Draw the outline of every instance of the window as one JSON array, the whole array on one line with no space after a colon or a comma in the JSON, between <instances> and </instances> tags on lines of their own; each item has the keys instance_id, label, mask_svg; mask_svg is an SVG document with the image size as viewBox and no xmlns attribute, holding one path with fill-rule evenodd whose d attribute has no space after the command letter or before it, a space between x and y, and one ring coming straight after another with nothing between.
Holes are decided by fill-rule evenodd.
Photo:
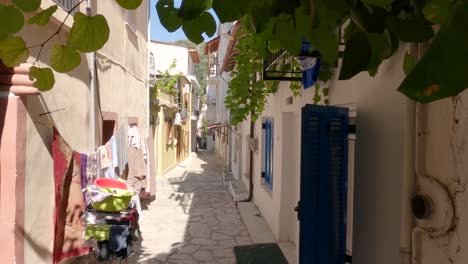
<instances>
[{"instance_id":1,"label":"window","mask_svg":"<svg viewBox=\"0 0 468 264\"><path fill-rule=\"evenodd\" d=\"M125 22L128 27L134 32L136 32L136 20L137 22L136 15L136 10L125 10Z\"/></svg>"},{"instance_id":2,"label":"window","mask_svg":"<svg viewBox=\"0 0 468 264\"><path fill-rule=\"evenodd\" d=\"M101 135L101 144L104 144L108 142L117 130L117 126L118 114L114 112L102 112Z\"/></svg>"},{"instance_id":3,"label":"window","mask_svg":"<svg viewBox=\"0 0 468 264\"><path fill-rule=\"evenodd\" d=\"M75 5L78 2L75 0L54 0L54 2L55 2L67 11L71 10Z\"/></svg>"},{"instance_id":4,"label":"window","mask_svg":"<svg viewBox=\"0 0 468 264\"><path fill-rule=\"evenodd\" d=\"M262 176L263 182L271 191L273 186L273 170L274 136L274 123L272 118L265 118L262 123L262 157L263 155L262 162Z\"/></svg>"}]
</instances>

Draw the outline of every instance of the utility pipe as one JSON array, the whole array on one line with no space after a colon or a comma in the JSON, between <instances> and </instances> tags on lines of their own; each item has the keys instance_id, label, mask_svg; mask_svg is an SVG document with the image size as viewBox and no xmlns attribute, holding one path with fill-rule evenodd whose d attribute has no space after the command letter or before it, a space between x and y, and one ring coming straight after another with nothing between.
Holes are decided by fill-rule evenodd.
<instances>
[{"instance_id":1,"label":"utility pipe","mask_svg":"<svg viewBox=\"0 0 468 264\"><path fill-rule=\"evenodd\" d=\"M410 105L408 111L414 113L414 127L408 124L407 131L414 131L412 140L414 151L408 148L405 152L413 152L414 172L415 177L404 177L403 188L403 198L402 205L403 211L400 244L400 264L420 264L420 257L418 254L418 243L424 234L428 237L440 237L446 234L452 225L454 217L454 208L450 196L445 188L440 182L433 178L428 176L424 169L424 164L422 155L425 151L424 146L424 139L426 134L427 127L425 123L427 113L425 106L418 103ZM434 215L427 219L421 219L415 220L414 212L411 209L411 201L416 195L429 198L429 213ZM421 58L424 52L424 46L415 46L411 47L411 54L419 59ZM410 170L409 175L413 175Z\"/></svg>"},{"instance_id":2,"label":"utility pipe","mask_svg":"<svg viewBox=\"0 0 468 264\"><path fill-rule=\"evenodd\" d=\"M87 55L87 57L90 73L90 104L89 108L90 116L90 151L94 151L97 147L96 140L96 104L95 106L96 100L96 89L95 85L96 75L96 71L95 67L96 61L96 52L92 52L92 53ZM86 0L87 4L86 11L89 16L92 12L92 0Z\"/></svg>"}]
</instances>

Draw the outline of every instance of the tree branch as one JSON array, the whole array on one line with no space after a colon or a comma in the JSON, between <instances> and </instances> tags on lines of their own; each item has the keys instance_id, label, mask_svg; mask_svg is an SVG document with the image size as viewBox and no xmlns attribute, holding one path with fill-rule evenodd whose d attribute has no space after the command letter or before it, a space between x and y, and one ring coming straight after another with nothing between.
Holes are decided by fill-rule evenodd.
<instances>
[{"instance_id":1,"label":"tree branch","mask_svg":"<svg viewBox=\"0 0 468 264\"><path fill-rule=\"evenodd\" d=\"M59 36L59 38L63 46L63 42L59 35L60 32L68 18L73 12L73 11L81 5L85 0L80 0L78 3L69 10L68 9L67 14L57 30L48 38L43 42L40 44L31 46L26 49L36 48L34 47L40 47L40 48L35 61L34 64L36 64L39 60L42 52L46 44L52 39L56 36Z\"/></svg>"}]
</instances>

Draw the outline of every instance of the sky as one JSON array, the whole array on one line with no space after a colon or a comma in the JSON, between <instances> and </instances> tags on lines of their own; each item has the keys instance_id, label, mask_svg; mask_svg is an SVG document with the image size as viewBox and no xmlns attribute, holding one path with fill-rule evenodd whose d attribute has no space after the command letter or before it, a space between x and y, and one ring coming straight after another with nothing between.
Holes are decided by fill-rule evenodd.
<instances>
[{"instance_id":1,"label":"sky","mask_svg":"<svg viewBox=\"0 0 468 264\"><path fill-rule=\"evenodd\" d=\"M181 28L174 32L170 33L162 26L159 20L155 6L158 0L151 0L151 4L150 8L151 14L151 34L150 36L151 40L155 40L167 42L171 42L183 39L187 39L187 38ZM181 0L175 0L175 7L179 7L181 3ZM205 42L209 40L210 38L205 38ZM218 25L218 19L214 16ZM213 14L212 10L209 11Z\"/></svg>"}]
</instances>

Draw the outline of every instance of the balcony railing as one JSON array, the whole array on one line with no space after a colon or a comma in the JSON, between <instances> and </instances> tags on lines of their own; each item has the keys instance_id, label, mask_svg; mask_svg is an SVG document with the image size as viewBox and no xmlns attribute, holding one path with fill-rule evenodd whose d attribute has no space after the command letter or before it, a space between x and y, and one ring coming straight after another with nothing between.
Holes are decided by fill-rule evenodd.
<instances>
[{"instance_id":1,"label":"balcony railing","mask_svg":"<svg viewBox=\"0 0 468 264\"><path fill-rule=\"evenodd\" d=\"M54 0L54 2L55 2L62 7L67 11L69 11L76 5L78 1L76 0Z\"/></svg>"},{"instance_id":2,"label":"balcony railing","mask_svg":"<svg viewBox=\"0 0 468 264\"><path fill-rule=\"evenodd\" d=\"M214 77L218 76L219 72L219 64L211 64L209 68L209 77Z\"/></svg>"}]
</instances>

